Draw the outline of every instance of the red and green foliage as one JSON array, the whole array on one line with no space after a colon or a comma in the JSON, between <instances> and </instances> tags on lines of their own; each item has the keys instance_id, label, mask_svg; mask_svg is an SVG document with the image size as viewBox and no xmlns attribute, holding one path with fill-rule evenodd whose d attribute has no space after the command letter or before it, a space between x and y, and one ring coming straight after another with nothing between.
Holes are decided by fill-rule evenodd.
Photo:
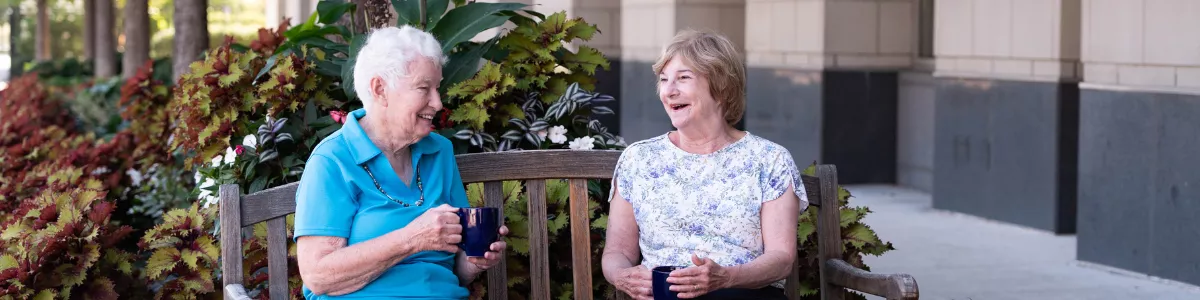
<instances>
[{"instance_id":1,"label":"red and green foliage","mask_svg":"<svg viewBox=\"0 0 1200 300\"><path fill-rule=\"evenodd\" d=\"M150 253L143 274L145 281L162 285L154 294L154 299L189 299L208 298L220 290L215 272L219 267L219 246L214 236L210 234L214 223L217 219L215 206L202 208L200 203L195 203L188 209L174 209L164 214L163 222L146 232L138 244L139 248Z\"/></svg>"},{"instance_id":2,"label":"red and green foliage","mask_svg":"<svg viewBox=\"0 0 1200 300\"><path fill-rule=\"evenodd\" d=\"M244 135L255 109L263 105L263 99L255 95L255 71L261 69L265 64L265 60L256 52L240 52L233 50L231 37L221 46L207 52L205 60L195 62L190 65L191 72L181 75L169 107L176 115L179 122L174 131L175 136L171 143L171 151L183 150L194 151L190 156L188 167L199 165L220 154L231 146L229 137L235 135Z\"/></svg>"},{"instance_id":3,"label":"red and green foliage","mask_svg":"<svg viewBox=\"0 0 1200 300\"><path fill-rule=\"evenodd\" d=\"M5 221L0 239L0 289L5 295L0 298L13 299L49 299L53 298L118 299L117 290L140 284L134 279L133 254L112 247L132 232L132 228L112 226L109 221L116 204L104 199L107 192L103 183L95 177L86 176L80 168L69 167L54 172L48 179L46 188L33 197L22 202L13 214L14 218Z\"/></svg>"}]
</instances>

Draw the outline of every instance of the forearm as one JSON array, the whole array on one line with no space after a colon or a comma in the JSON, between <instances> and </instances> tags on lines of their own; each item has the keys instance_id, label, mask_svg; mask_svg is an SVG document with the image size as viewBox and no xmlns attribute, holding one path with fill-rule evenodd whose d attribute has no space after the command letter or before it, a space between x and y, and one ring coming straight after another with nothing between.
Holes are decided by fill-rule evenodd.
<instances>
[{"instance_id":1,"label":"forearm","mask_svg":"<svg viewBox=\"0 0 1200 300\"><path fill-rule=\"evenodd\" d=\"M612 252L606 251L602 256L602 272L604 277L611 282L616 280L618 276L617 275L620 271L635 266L634 262L625 254L618 252Z\"/></svg>"},{"instance_id":2,"label":"forearm","mask_svg":"<svg viewBox=\"0 0 1200 300\"><path fill-rule=\"evenodd\" d=\"M767 252L746 264L729 267L730 279L728 288L738 288L755 289L767 286L777 281L784 279L790 274L794 260L794 255L790 255L780 252Z\"/></svg>"},{"instance_id":3,"label":"forearm","mask_svg":"<svg viewBox=\"0 0 1200 300\"><path fill-rule=\"evenodd\" d=\"M469 262L464 251L461 250L457 252L456 261L455 273L459 279L460 285L465 286L474 281L484 270L480 268L473 263Z\"/></svg>"},{"instance_id":4,"label":"forearm","mask_svg":"<svg viewBox=\"0 0 1200 300\"><path fill-rule=\"evenodd\" d=\"M304 280L311 286L317 286L328 295L344 295L358 290L374 280L384 272L404 259L418 252L417 248L407 243L410 239L403 236L404 231L394 231L386 235L336 250L322 257L315 265L312 272Z\"/></svg>"}]
</instances>

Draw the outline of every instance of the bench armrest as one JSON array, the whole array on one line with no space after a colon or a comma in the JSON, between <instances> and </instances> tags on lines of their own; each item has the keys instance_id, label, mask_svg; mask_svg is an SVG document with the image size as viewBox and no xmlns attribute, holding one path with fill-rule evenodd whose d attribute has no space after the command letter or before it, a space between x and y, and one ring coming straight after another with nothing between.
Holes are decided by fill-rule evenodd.
<instances>
[{"instance_id":1,"label":"bench armrest","mask_svg":"<svg viewBox=\"0 0 1200 300\"><path fill-rule=\"evenodd\" d=\"M230 300L253 300L248 296L244 287L240 284L229 284L224 287L224 298Z\"/></svg>"},{"instance_id":2,"label":"bench armrest","mask_svg":"<svg viewBox=\"0 0 1200 300\"><path fill-rule=\"evenodd\" d=\"M855 267L840 259L830 259L823 264L827 270L828 280L835 285L890 299L918 299L919 295L917 281L909 274L876 274Z\"/></svg>"}]
</instances>

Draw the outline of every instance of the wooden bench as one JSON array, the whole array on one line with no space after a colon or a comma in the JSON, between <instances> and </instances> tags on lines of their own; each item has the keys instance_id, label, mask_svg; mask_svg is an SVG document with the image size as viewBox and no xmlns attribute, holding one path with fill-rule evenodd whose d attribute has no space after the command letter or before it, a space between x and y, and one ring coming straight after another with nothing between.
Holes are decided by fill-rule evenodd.
<instances>
[{"instance_id":1,"label":"wooden bench","mask_svg":"<svg viewBox=\"0 0 1200 300\"><path fill-rule=\"evenodd\" d=\"M546 198L546 179L569 179L569 207L575 299L592 299L592 267L588 212L587 179L611 179L620 151L541 150L466 154L456 156L463 183L483 182L485 206L503 208L502 181L522 180L528 194L531 299L550 300L550 286ZM287 266L287 245L285 216L294 212L297 182L244 196L237 185L220 186L220 207L223 289L227 299L248 299L242 284L242 230L260 222L267 222L268 262L268 288L271 295L288 295ZM819 210L817 231L820 247L818 251L822 263L820 269L822 299L843 299L842 289L847 288L891 299L918 299L916 279L906 274L875 274L855 268L841 259L840 210ZM819 207L825 203L837 203L836 169L831 165L819 165L816 177L804 176L803 180L812 206ZM507 299L507 272L487 271L488 298L494 300ZM789 299L797 299L799 268L794 268L786 284ZM502 262L494 270L506 270L506 263Z\"/></svg>"}]
</instances>

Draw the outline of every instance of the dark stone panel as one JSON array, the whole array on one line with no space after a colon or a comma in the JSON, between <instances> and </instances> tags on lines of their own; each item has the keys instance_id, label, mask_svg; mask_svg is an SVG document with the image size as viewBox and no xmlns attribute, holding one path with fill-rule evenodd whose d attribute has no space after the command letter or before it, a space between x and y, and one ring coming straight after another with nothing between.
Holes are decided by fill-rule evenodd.
<instances>
[{"instance_id":1,"label":"dark stone panel","mask_svg":"<svg viewBox=\"0 0 1200 300\"><path fill-rule=\"evenodd\" d=\"M935 159L934 208L956 211L1058 233L1072 233L1075 220L1074 209L1064 211L1060 207L1074 204L1075 181L1066 182L1071 176L1062 177L1064 167L1074 169L1074 161L1063 161L1061 152L1075 152L1075 144L1061 141L1077 139L1077 135L1072 128L1060 130L1063 114L1073 114L1072 105L1079 100L1069 98L1074 88L1068 84L946 78L939 84L936 98Z\"/></svg>"},{"instance_id":2,"label":"dark stone panel","mask_svg":"<svg viewBox=\"0 0 1200 300\"><path fill-rule=\"evenodd\" d=\"M868 183L894 183L896 175L896 134L898 99L898 72L828 70L823 72L822 105L823 119L821 151L824 163L834 164L838 167L839 183L847 184Z\"/></svg>"},{"instance_id":3,"label":"dark stone panel","mask_svg":"<svg viewBox=\"0 0 1200 300\"><path fill-rule=\"evenodd\" d=\"M1078 259L1145 273L1149 272L1150 260L1152 203L1156 197L1155 185L1157 174L1155 167L1158 157L1160 115L1152 97L1128 97L1118 93L1093 90L1081 90L1080 113L1077 254Z\"/></svg>"},{"instance_id":4,"label":"dark stone panel","mask_svg":"<svg viewBox=\"0 0 1200 300\"><path fill-rule=\"evenodd\" d=\"M610 65L608 69L598 68L595 74L596 82L594 92L621 98L621 62L619 57L607 57ZM620 129L621 101L613 101L603 104L615 112L611 115L594 115L593 119L599 120L608 130L609 132L619 136L621 132Z\"/></svg>"},{"instance_id":5,"label":"dark stone panel","mask_svg":"<svg viewBox=\"0 0 1200 300\"><path fill-rule=\"evenodd\" d=\"M987 160L984 159L986 138L989 126L988 106L990 94L972 91L972 87L955 81L940 79L935 92L934 173L933 206L938 209L970 213L986 212L991 204L985 193L990 175L987 171Z\"/></svg>"},{"instance_id":6,"label":"dark stone panel","mask_svg":"<svg viewBox=\"0 0 1200 300\"><path fill-rule=\"evenodd\" d=\"M1160 277L1200 285L1200 224L1200 191L1200 138L1200 97L1193 96L1160 94L1154 97L1162 115L1159 136L1157 180L1155 187L1156 191L1149 221L1151 258L1150 274Z\"/></svg>"},{"instance_id":7,"label":"dark stone panel","mask_svg":"<svg viewBox=\"0 0 1200 300\"><path fill-rule=\"evenodd\" d=\"M622 111L619 115L621 135L628 144L663 134L673 129L669 119L657 95L656 80L651 68L652 63L648 62L624 61L620 69L620 95L618 99Z\"/></svg>"},{"instance_id":8,"label":"dark stone panel","mask_svg":"<svg viewBox=\"0 0 1200 300\"><path fill-rule=\"evenodd\" d=\"M746 130L779 144L789 150L798 166L802 168L820 159L822 117L821 112L821 73L816 71L778 70L762 68L749 68L747 76L747 101L745 118Z\"/></svg>"}]
</instances>

